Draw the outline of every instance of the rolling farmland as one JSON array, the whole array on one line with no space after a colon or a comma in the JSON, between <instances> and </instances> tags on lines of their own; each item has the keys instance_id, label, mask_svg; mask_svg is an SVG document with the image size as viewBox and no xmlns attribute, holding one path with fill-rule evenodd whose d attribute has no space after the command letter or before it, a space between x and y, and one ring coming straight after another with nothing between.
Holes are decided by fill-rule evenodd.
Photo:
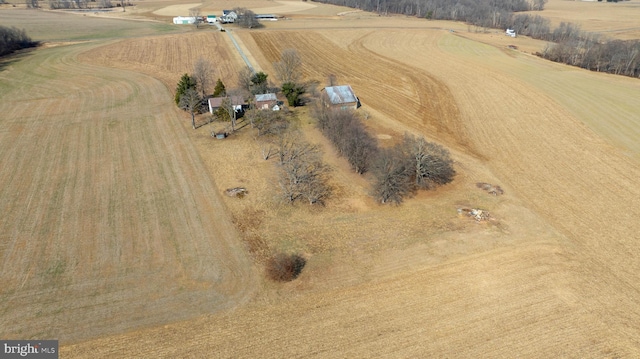
<instances>
[{"instance_id":1,"label":"rolling farmland","mask_svg":"<svg viewBox=\"0 0 640 359\"><path fill-rule=\"evenodd\" d=\"M233 29L257 67L271 74L282 49L295 48L302 57L304 79L324 83L329 74L353 86L369 116L365 124L385 145L410 132L448 146L456 162L457 180L437 191L420 193L399 207L379 206L368 196L368 179L352 174L315 128L304 109L299 111L298 125L307 139L325 148L324 160L332 167L337 196L323 208L281 206L274 198L273 163L259 158L259 143L246 128L223 142L210 140L209 125L192 132L185 116L171 103L175 82L202 55L216 62L217 75L233 88L243 63L224 34L208 31L141 37L43 49L27 54L0 72L1 160L13 166L0 172L0 209L9 215L0 219L1 288L0 312L7 324L0 336L61 337L63 357L256 357L433 357L521 357L630 358L640 356L640 266L634 258L640 242L640 147L640 83L634 79L594 73L546 61L524 52L507 49L500 34L467 34L461 24L357 13L319 18L345 9L317 4L318 19L312 18L314 8L291 6L293 19L251 31ZM262 256L270 251L301 252L309 261L300 279L279 285L262 279ZM481 224L455 214L458 206L476 206L489 210L497 220ZM477 180L501 184L506 194L494 198L474 187ZM220 197L225 187L245 185L250 194L241 200ZM551 1L552 15L566 17L563 6L584 6ZM537 45L533 40L520 39L527 49Z\"/></svg>"}]
</instances>

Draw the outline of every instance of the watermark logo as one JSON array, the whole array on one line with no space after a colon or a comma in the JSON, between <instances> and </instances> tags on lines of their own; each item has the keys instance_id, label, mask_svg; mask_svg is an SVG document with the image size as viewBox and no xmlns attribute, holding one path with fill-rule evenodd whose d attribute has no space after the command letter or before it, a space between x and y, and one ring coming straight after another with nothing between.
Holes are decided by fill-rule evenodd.
<instances>
[{"instance_id":1,"label":"watermark logo","mask_svg":"<svg viewBox=\"0 0 640 359\"><path fill-rule=\"evenodd\" d=\"M15 359L21 358L36 359L58 359L58 347L59 345L58 340L0 340L0 359Z\"/></svg>"}]
</instances>

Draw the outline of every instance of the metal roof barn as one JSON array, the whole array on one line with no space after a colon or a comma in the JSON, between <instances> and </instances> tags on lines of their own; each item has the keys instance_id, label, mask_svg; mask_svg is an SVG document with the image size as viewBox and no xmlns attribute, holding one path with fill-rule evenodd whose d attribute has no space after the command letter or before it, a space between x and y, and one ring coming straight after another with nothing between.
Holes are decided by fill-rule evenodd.
<instances>
[{"instance_id":1,"label":"metal roof barn","mask_svg":"<svg viewBox=\"0 0 640 359\"><path fill-rule=\"evenodd\" d=\"M326 87L325 91L330 102L335 105L341 104L352 103L359 101L358 100L350 85L343 85L339 86Z\"/></svg>"}]
</instances>

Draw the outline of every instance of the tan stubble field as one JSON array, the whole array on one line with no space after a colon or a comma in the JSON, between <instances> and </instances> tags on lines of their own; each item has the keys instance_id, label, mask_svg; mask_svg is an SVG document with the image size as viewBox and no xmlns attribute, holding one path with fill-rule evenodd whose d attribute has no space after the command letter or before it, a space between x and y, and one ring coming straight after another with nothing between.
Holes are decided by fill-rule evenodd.
<instances>
[{"instance_id":1,"label":"tan stubble field","mask_svg":"<svg viewBox=\"0 0 640 359\"><path fill-rule=\"evenodd\" d=\"M296 47L304 57L306 77L322 80L328 70L355 87L371 117L368 124L374 132L396 138L406 130L423 134L452 148L460 176L452 186L412 199L400 208L379 207L367 198L366 183L346 171L345 163L328 153L328 160L335 166L343 194L320 212L274 205L269 181L248 174L257 169L268 175L272 165L260 160L254 140L240 137L224 144L209 140L206 129L188 134L216 181L218 191L241 182L253 192L243 203L224 199L237 224L246 212L260 218L249 232L260 236L273 249L305 251L310 259L307 271L295 282L282 286L266 283L251 303L231 311L184 322L87 342L63 348L66 356L179 356L206 357L213 353L221 357L281 357L285 355L327 357L415 356L476 357L570 357L634 357L638 355L638 282L635 256L638 228L638 151L632 135L637 130L638 84L631 79L621 79L551 64L528 55L467 40L445 30L449 24L417 22L413 20L357 18L328 25L326 21L302 24L312 29L300 34L300 23L291 22L294 32L279 24L277 29L236 33L266 72L280 48ZM500 222L495 226L477 225L455 215L455 205L479 205L492 211ZM493 199L472 187L477 180L496 181L508 190L505 196ZM111 66L136 68L142 60L116 56ZM323 143L322 138L309 126L305 132L309 139ZM102 60L114 47L94 50ZM577 80L591 85L567 91ZM240 163L224 160L232 157L241 159ZM587 111L590 105L601 111ZM142 339L147 345L135 346Z\"/></svg>"}]
</instances>

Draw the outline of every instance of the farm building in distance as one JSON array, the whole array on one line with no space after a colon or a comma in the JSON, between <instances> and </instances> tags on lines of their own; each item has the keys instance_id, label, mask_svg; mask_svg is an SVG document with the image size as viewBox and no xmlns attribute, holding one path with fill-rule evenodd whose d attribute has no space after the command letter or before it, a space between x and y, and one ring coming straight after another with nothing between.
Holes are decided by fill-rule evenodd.
<instances>
[{"instance_id":1,"label":"farm building in distance","mask_svg":"<svg viewBox=\"0 0 640 359\"><path fill-rule=\"evenodd\" d=\"M217 15L207 15L206 21L208 22L206 23L213 24L211 23L216 23L218 20L216 16Z\"/></svg>"},{"instance_id":2,"label":"farm building in distance","mask_svg":"<svg viewBox=\"0 0 640 359\"><path fill-rule=\"evenodd\" d=\"M237 13L231 10L223 10L223 14L221 18L220 17L220 22L225 23L234 23L236 20L237 22L238 17Z\"/></svg>"},{"instance_id":3,"label":"farm building in distance","mask_svg":"<svg viewBox=\"0 0 640 359\"><path fill-rule=\"evenodd\" d=\"M241 111L248 107L246 102L242 96L231 96L230 99L235 112ZM209 112L212 114L218 109L222 106L223 101L229 97L216 97L214 98L209 98L208 100Z\"/></svg>"},{"instance_id":4,"label":"farm building in distance","mask_svg":"<svg viewBox=\"0 0 640 359\"><path fill-rule=\"evenodd\" d=\"M360 103L358 99L350 85L342 85L340 86L335 86L325 87L322 91L326 97L328 101L328 106L335 108L343 109L352 109L354 110L360 107Z\"/></svg>"},{"instance_id":5,"label":"farm building in distance","mask_svg":"<svg viewBox=\"0 0 640 359\"><path fill-rule=\"evenodd\" d=\"M258 109L270 109L276 111L280 110L280 106L277 99L276 95L273 93L269 93L265 94L261 94L255 95L255 107Z\"/></svg>"},{"instance_id":6,"label":"farm building in distance","mask_svg":"<svg viewBox=\"0 0 640 359\"><path fill-rule=\"evenodd\" d=\"M173 24L195 24L196 20L196 17L185 17L179 16L173 18Z\"/></svg>"},{"instance_id":7,"label":"farm building in distance","mask_svg":"<svg viewBox=\"0 0 640 359\"><path fill-rule=\"evenodd\" d=\"M272 14L256 14L255 17L257 20L264 21L277 21L278 19L278 17L276 15Z\"/></svg>"}]
</instances>

